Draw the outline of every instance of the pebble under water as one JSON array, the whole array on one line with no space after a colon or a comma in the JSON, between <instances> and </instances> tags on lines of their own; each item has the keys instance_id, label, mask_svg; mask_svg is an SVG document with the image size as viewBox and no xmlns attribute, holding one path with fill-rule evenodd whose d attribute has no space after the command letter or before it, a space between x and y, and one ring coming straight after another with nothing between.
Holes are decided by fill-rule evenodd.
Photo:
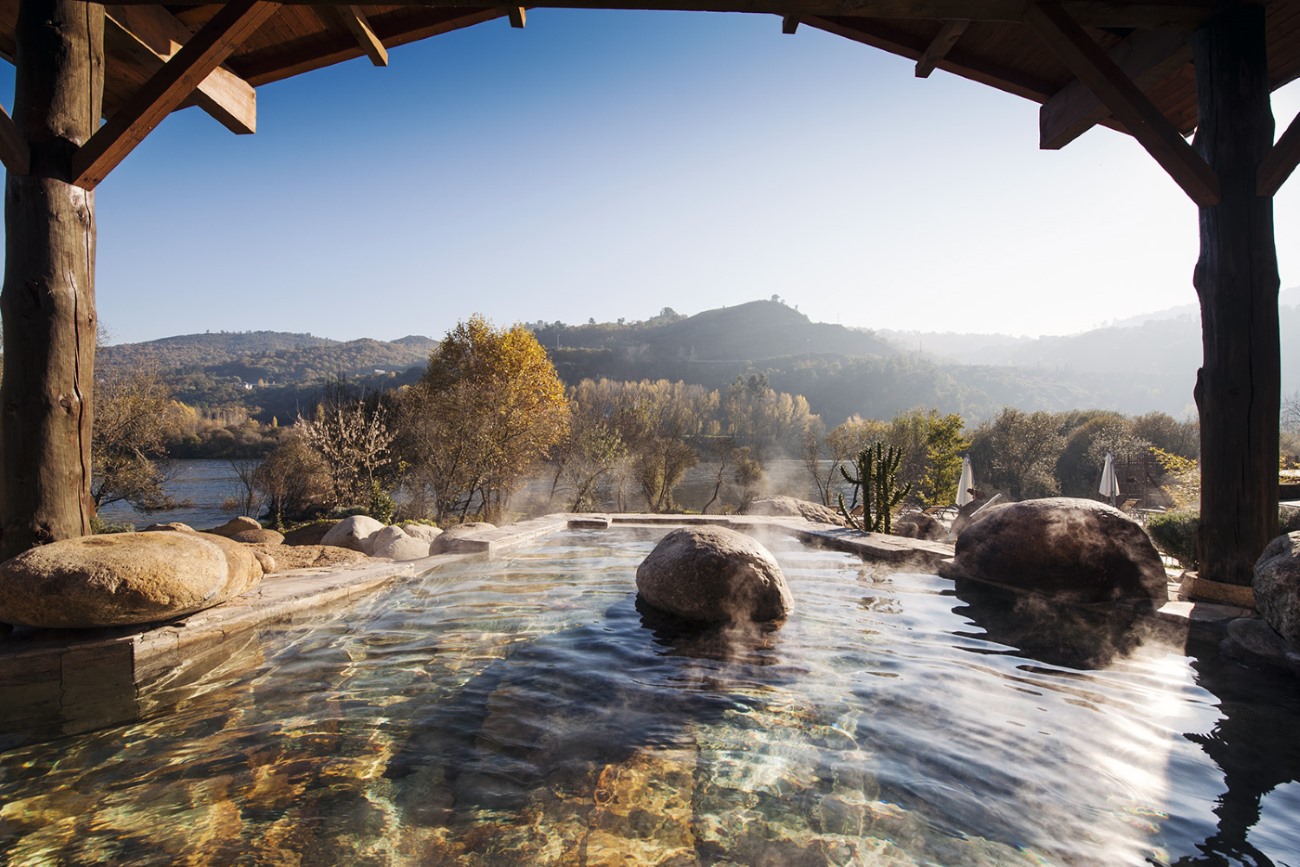
<instances>
[{"instance_id":1,"label":"pebble under water","mask_svg":"<svg viewBox=\"0 0 1300 867\"><path fill-rule=\"evenodd\" d=\"M1061 612L927 574L899 571L780 538L764 540L780 560L795 599L795 614L779 629L676 631L636 605L634 571L662 532L570 531L496 560L456 565L390 588L341 611L252 635L196 685L147 720L0 753L0 863L601 865L1052 864L1300 864L1300 693L1293 679L1246 670L1117 615Z\"/></svg>"}]
</instances>

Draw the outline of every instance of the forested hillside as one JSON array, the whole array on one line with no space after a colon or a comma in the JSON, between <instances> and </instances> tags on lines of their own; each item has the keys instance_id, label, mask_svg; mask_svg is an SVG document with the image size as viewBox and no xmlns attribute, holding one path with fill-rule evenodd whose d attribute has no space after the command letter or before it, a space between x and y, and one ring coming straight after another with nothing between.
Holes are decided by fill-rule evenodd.
<instances>
[{"instance_id":1,"label":"forested hillside","mask_svg":"<svg viewBox=\"0 0 1300 867\"><path fill-rule=\"evenodd\" d=\"M1133 415L1160 410L1182 419L1194 411L1191 394L1200 355L1198 322L1175 315L1063 337L1033 339L986 336L876 332L814 322L782 302L773 299L708 311L687 317L668 309L647 321L573 325L539 322L528 325L550 356L564 382L571 386L585 379L682 381L723 390L740 376L763 375L779 391L802 395L830 427L853 415L886 418L915 406L960 413L971 423L992 417L1006 406L1027 410L1109 409ZM315 405L327 380L341 377L364 389L386 389L417 381L437 340L413 336L390 342L373 340L335 341L304 334L250 332L194 335L102 348L99 358L101 372L155 366L179 400L205 411L238 406L262 422L286 421ZM1288 395L1300 386L1300 307L1282 308L1283 388Z\"/></svg>"},{"instance_id":2,"label":"forested hillside","mask_svg":"<svg viewBox=\"0 0 1300 867\"><path fill-rule=\"evenodd\" d=\"M274 418L291 421L300 409L308 413L319 399L325 383L332 378L343 378L364 389L387 389L417 379L437 341L413 335L391 342L368 339L340 342L310 335L264 332L210 333L166 338L145 343L104 346L97 355L101 374L111 376L115 370L154 368L170 386L176 399L200 409L211 410L231 406L241 407L265 423Z\"/></svg>"}]
</instances>

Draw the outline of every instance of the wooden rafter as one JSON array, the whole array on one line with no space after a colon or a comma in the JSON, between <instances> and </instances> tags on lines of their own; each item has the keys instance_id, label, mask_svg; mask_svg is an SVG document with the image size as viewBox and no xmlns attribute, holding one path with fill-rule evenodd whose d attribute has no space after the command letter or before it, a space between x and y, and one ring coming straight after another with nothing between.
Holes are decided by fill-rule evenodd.
<instances>
[{"instance_id":1,"label":"wooden rafter","mask_svg":"<svg viewBox=\"0 0 1300 867\"><path fill-rule=\"evenodd\" d=\"M1087 33L1054 0L1030 4L1026 11L1025 20L1051 48L1072 73L1082 81L1171 176L1198 206L1207 207L1218 203L1220 195L1220 183L1217 174Z\"/></svg>"},{"instance_id":2,"label":"wooden rafter","mask_svg":"<svg viewBox=\"0 0 1300 867\"><path fill-rule=\"evenodd\" d=\"M256 87L345 61L356 57L356 44L349 34L336 34L334 38L319 42L304 43L273 57L265 56L251 60L241 60L238 69L243 78ZM419 27L399 30L383 38L388 49L502 18L506 14L502 8L473 9L464 15L449 12L445 19L432 21Z\"/></svg>"},{"instance_id":3,"label":"wooden rafter","mask_svg":"<svg viewBox=\"0 0 1300 867\"><path fill-rule=\"evenodd\" d=\"M1192 50L1188 33L1174 30L1136 31L1108 52L1112 62L1142 91L1160 82L1190 62ZM1104 122L1111 110L1085 85L1077 78L1046 102L1040 110L1040 147L1044 149L1060 149L1095 125Z\"/></svg>"},{"instance_id":4,"label":"wooden rafter","mask_svg":"<svg viewBox=\"0 0 1300 867\"><path fill-rule=\"evenodd\" d=\"M353 36L373 65L379 67L388 66L388 53L383 43L374 32L362 8L358 6L334 7L334 15Z\"/></svg>"},{"instance_id":5,"label":"wooden rafter","mask_svg":"<svg viewBox=\"0 0 1300 867\"><path fill-rule=\"evenodd\" d=\"M957 19L944 21L938 33L917 61L915 69L915 76L921 78L928 78L940 62L955 45L970 24L969 20Z\"/></svg>"},{"instance_id":6,"label":"wooden rafter","mask_svg":"<svg viewBox=\"0 0 1300 867\"><path fill-rule=\"evenodd\" d=\"M11 117L5 109L0 106L0 160L8 172L18 175L28 175L30 164L30 148Z\"/></svg>"},{"instance_id":7,"label":"wooden rafter","mask_svg":"<svg viewBox=\"0 0 1300 867\"><path fill-rule=\"evenodd\" d=\"M526 11L524 7L507 7L507 17L512 28L521 29L525 27L526 19Z\"/></svg>"},{"instance_id":8,"label":"wooden rafter","mask_svg":"<svg viewBox=\"0 0 1300 867\"><path fill-rule=\"evenodd\" d=\"M1039 103L1045 102L1059 88L1049 82L1007 66L1000 65L985 58L965 55L958 44L943 62L945 69L966 78ZM827 19L814 17L802 20L805 24L862 44L872 46L916 61L921 57L930 41L891 27L885 22L846 18Z\"/></svg>"},{"instance_id":9,"label":"wooden rafter","mask_svg":"<svg viewBox=\"0 0 1300 867\"><path fill-rule=\"evenodd\" d=\"M1300 161L1300 114L1291 122L1260 165L1257 176L1257 194L1261 196L1274 196L1295 169Z\"/></svg>"},{"instance_id":10,"label":"wooden rafter","mask_svg":"<svg viewBox=\"0 0 1300 867\"><path fill-rule=\"evenodd\" d=\"M140 90L79 148L72 160L72 183L91 190L142 141L169 113L182 104L198 85L275 12L280 4L261 0L234 0L222 8L142 86Z\"/></svg>"},{"instance_id":11,"label":"wooden rafter","mask_svg":"<svg viewBox=\"0 0 1300 867\"><path fill-rule=\"evenodd\" d=\"M800 23L798 16L787 15L782 17L782 34L791 35L795 34Z\"/></svg>"},{"instance_id":12,"label":"wooden rafter","mask_svg":"<svg viewBox=\"0 0 1300 867\"><path fill-rule=\"evenodd\" d=\"M133 56L150 58L154 63L153 72L161 68L193 35L193 30L160 7L126 6L109 6L106 17L106 39L131 40L138 49ZM253 87L230 71L219 66L200 82L192 96L193 102L236 134L253 134L256 130L256 93Z\"/></svg>"},{"instance_id":13,"label":"wooden rafter","mask_svg":"<svg viewBox=\"0 0 1300 867\"><path fill-rule=\"evenodd\" d=\"M943 20L964 18L976 21L1020 22L1026 6L1025 0L555 0L530 4L534 7L736 12L796 15L801 18L849 16L884 19ZM1217 0L1120 0L1061 0L1074 20L1085 26L1147 29L1174 28L1191 29L1203 22L1214 10ZM434 8L465 8L466 0L394 0L383 5ZM286 0L290 5L355 5L355 0ZM167 0L170 7L209 5L212 0ZM117 0L121 2L157 5L161 0Z\"/></svg>"}]
</instances>

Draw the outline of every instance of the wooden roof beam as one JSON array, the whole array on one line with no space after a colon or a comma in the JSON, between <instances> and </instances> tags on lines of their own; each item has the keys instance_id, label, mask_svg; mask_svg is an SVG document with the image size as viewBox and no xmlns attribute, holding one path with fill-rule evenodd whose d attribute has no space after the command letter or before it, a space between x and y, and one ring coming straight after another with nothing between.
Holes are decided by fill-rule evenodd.
<instances>
[{"instance_id":1,"label":"wooden roof beam","mask_svg":"<svg viewBox=\"0 0 1300 867\"><path fill-rule=\"evenodd\" d=\"M362 7L358 6L346 6L344 7L334 7L334 15L353 36L373 65L377 67L386 67L388 63L388 53L383 43L372 29Z\"/></svg>"},{"instance_id":2,"label":"wooden roof beam","mask_svg":"<svg viewBox=\"0 0 1300 867\"><path fill-rule=\"evenodd\" d=\"M532 8L623 9L635 10L740 12L794 15L800 18L848 16L885 19L940 20L964 18L974 21L1021 22L1027 0L551 0L532 4ZM1071 16L1083 26L1146 29L1175 28L1192 30L1214 13L1217 0L1060 0ZM385 6L418 6L430 8L475 8L464 0L387 0ZM355 5L355 0L283 0L287 5ZM165 0L172 7L210 5L213 0ZM163 0L116 0L120 3L162 5Z\"/></svg>"},{"instance_id":3,"label":"wooden roof beam","mask_svg":"<svg viewBox=\"0 0 1300 867\"><path fill-rule=\"evenodd\" d=\"M1045 102L1059 88L1051 83L976 56L966 56L959 45L944 59L944 70L968 79L1040 103ZM803 19L803 23L850 40L918 61L931 41L889 26L888 22L848 18L831 19L815 17Z\"/></svg>"},{"instance_id":4,"label":"wooden roof beam","mask_svg":"<svg viewBox=\"0 0 1300 867\"><path fill-rule=\"evenodd\" d=\"M1025 19L1077 78L1081 80L1171 176L1198 206L1208 207L1218 203L1220 196L1220 182L1217 174L1088 34L1053 0L1043 0L1027 7Z\"/></svg>"},{"instance_id":5,"label":"wooden roof beam","mask_svg":"<svg viewBox=\"0 0 1300 867\"><path fill-rule=\"evenodd\" d=\"M140 49L132 55L156 58L155 73L193 36L193 30L161 7L129 6L109 6L105 24L121 38L132 40ZM256 130L256 92L252 86L228 70L218 66L198 86L191 96L193 102L235 134L253 134Z\"/></svg>"},{"instance_id":6,"label":"wooden roof beam","mask_svg":"<svg viewBox=\"0 0 1300 867\"><path fill-rule=\"evenodd\" d=\"M526 11L524 7L507 7L507 15L511 28L524 29L526 22Z\"/></svg>"},{"instance_id":7,"label":"wooden roof beam","mask_svg":"<svg viewBox=\"0 0 1300 867\"><path fill-rule=\"evenodd\" d=\"M1140 89L1144 90L1163 81L1180 68L1191 62L1190 34L1175 30L1137 31L1109 51L1110 60ZM1076 79L1046 102L1040 109L1040 149L1060 149L1094 126L1105 121L1111 110L1081 81Z\"/></svg>"},{"instance_id":8,"label":"wooden roof beam","mask_svg":"<svg viewBox=\"0 0 1300 867\"><path fill-rule=\"evenodd\" d=\"M792 35L796 33L800 22L798 16L787 15L782 17L782 33L788 35Z\"/></svg>"},{"instance_id":9,"label":"wooden roof beam","mask_svg":"<svg viewBox=\"0 0 1300 867\"><path fill-rule=\"evenodd\" d=\"M928 78L940 62L955 45L970 24L970 20L958 19L951 19L943 22L938 33L917 61L915 69L915 76L919 78Z\"/></svg>"},{"instance_id":10,"label":"wooden roof beam","mask_svg":"<svg viewBox=\"0 0 1300 867\"><path fill-rule=\"evenodd\" d=\"M30 167L30 146L18 130L12 118L4 108L0 105L0 161L8 172L17 175L27 175Z\"/></svg>"},{"instance_id":11,"label":"wooden roof beam","mask_svg":"<svg viewBox=\"0 0 1300 867\"><path fill-rule=\"evenodd\" d=\"M71 182L91 190L142 141L169 113L181 105L200 83L279 8L278 3L261 0L233 0L224 6L142 86L140 90L81 146L73 156Z\"/></svg>"},{"instance_id":12,"label":"wooden roof beam","mask_svg":"<svg viewBox=\"0 0 1300 867\"><path fill-rule=\"evenodd\" d=\"M1300 115L1297 115L1274 145L1261 163L1257 173L1257 195L1262 196L1274 196L1295 169L1300 161Z\"/></svg>"}]
</instances>

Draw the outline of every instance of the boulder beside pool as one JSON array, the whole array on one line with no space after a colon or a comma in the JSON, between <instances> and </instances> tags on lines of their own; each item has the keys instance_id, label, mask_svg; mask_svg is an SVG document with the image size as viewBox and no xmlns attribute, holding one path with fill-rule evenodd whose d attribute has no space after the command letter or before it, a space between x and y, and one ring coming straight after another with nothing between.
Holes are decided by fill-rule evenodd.
<instances>
[{"instance_id":1,"label":"boulder beside pool","mask_svg":"<svg viewBox=\"0 0 1300 867\"><path fill-rule=\"evenodd\" d=\"M1150 599L1162 604L1168 598L1167 579L1160 556L1142 527L1111 506L1091 500L1061 497L991 506L962 532L957 541L955 561L939 567L941 576L952 579L968 578L1085 602Z\"/></svg>"},{"instance_id":2,"label":"boulder beside pool","mask_svg":"<svg viewBox=\"0 0 1300 867\"><path fill-rule=\"evenodd\" d=\"M199 534L176 532L153 532L89 536L65 540L29 550L0 564L0 621L16 625L50 628L86 628L135 625L166 620L201 611L238 596L255 586L262 579L263 567L250 549L231 543L224 544Z\"/></svg>"},{"instance_id":3,"label":"boulder beside pool","mask_svg":"<svg viewBox=\"0 0 1300 867\"><path fill-rule=\"evenodd\" d=\"M636 570L636 583L641 599L653 608L685 620L708 623L753 621L758 623L785 619L793 608L793 600L780 566L770 552L752 537L728 528L706 526L675 529L662 539Z\"/></svg>"},{"instance_id":4,"label":"boulder beside pool","mask_svg":"<svg viewBox=\"0 0 1300 867\"><path fill-rule=\"evenodd\" d=\"M341 520L334 525L320 540L320 545L340 547L361 552L370 556L372 551L374 535L384 528L384 524L373 518L363 515L354 515Z\"/></svg>"},{"instance_id":5,"label":"boulder beside pool","mask_svg":"<svg viewBox=\"0 0 1300 867\"><path fill-rule=\"evenodd\" d=\"M1256 605L1262 619L1294 649L1300 650L1300 531L1278 536L1267 546L1255 564L1253 586Z\"/></svg>"}]
</instances>

